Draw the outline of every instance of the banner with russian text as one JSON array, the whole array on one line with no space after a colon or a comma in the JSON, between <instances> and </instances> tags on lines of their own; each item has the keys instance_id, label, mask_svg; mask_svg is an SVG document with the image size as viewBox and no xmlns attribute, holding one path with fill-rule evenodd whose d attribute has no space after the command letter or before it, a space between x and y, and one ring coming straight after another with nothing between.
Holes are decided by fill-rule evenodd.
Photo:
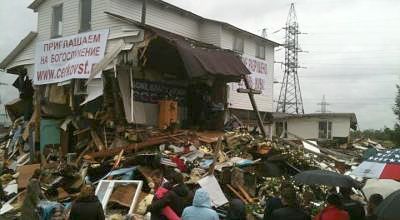
<instances>
[{"instance_id":1,"label":"banner with russian text","mask_svg":"<svg viewBox=\"0 0 400 220\"><path fill-rule=\"evenodd\" d=\"M261 94L254 95L254 97L258 106L258 110L264 112L273 112L273 62L270 58L266 59L260 59L252 56L246 55L242 55L242 62L252 74L246 76L249 82L251 88L257 90L261 91ZM249 99L248 94L242 93L238 93L237 89L241 88L246 89L243 80L238 83L229 83L229 91L228 98L229 108L252 110L253 108L251 104Z\"/></svg>"},{"instance_id":2,"label":"banner with russian text","mask_svg":"<svg viewBox=\"0 0 400 220\"><path fill-rule=\"evenodd\" d=\"M104 55L106 47L109 30L104 30L94 31L61 38L53 39L37 43L35 53L35 61L34 84L38 85L62 82L71 79L83 79L88 78L93 67L96 63L100 62Z\"/></svg>"}]
</instances>

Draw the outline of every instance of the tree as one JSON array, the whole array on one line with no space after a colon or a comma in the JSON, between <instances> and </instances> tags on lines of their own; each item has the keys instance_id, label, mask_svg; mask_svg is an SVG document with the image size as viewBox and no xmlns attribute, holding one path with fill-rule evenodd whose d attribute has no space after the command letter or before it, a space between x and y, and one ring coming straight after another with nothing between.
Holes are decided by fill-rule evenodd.
<instances>
[{"instance_id":1,"label":"tree","mask_svg":"<svg viewBox=\"0 0 400 220\"><path fill-rule=\"evenodd\" d=\"M395 100L395 106L393 107L393 111L396 116L398 120L398 123L395 123L398 125L400 121L400 86L398 85L396 85L397 90L397 94Z\"/></svg>"},{"instance_id":2,"label":"tree","mask_svg":"<svg viewBox=\"0 0 400 220\"><path fill-rule=\"evenodd\" d=\"M391 137L392 142L396 144L398 146L400 146L400 86L398 85L396 85L397 90L397 94L395 100L395 104L393 108L393 111L396 116L398 121L395 124L394 128L392 132Z\"/></svg>"}]
</instances>

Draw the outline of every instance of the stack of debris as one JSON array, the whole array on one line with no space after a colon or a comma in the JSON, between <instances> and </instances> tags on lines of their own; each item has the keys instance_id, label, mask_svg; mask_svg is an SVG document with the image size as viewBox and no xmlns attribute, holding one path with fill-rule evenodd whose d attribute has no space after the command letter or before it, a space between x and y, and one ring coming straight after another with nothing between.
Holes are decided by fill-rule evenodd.
<instances>
[{"instance_id":1,"label":"stack of debris","mask_svg":"<svg viewBox=\"0 0 400 220\"><path fill-rule=\"evenodd\" d=\"M226 132L211 131L205 132L179 129L178 124L170 120L167 125L156 128L124 123L121 107L122 103L112 100L118 95L108 96L104 92L102 107L97 106L98 111L91 111L89 105L81 109L81 114L65 117L61 120L45 110L49 108L44 104L35 109L29 121L17 107L8 109L15 118L8 134L1 135L1 146L2 166L0 179L4 188L0 192L0 199L4 202L0 211L0 215L19 216L26 205L24 201L32 195L31 179L38 178L34 175L37 169L41 170L39 182L44 194L36 205L40 207L42 217L47 213L68 213L70 203L77 198L82 187L88 184L95 186L97 195L107 216L115 215L143 217L147 212L147 206L153 199L160 173L179 172L184 176L186 184L193 190L201 187L210 192L211 199L221 216L227 211L228 201L236 197L243 201L254 216L262 215L265 199L278 193L279 186L284 182L290 181L290 177L301 171L312 169L325 169L344 173L353 163L357 163L356 157L338 150L321 147L315 142L299 138L297 143L279 138L270 140L260 135L253 129L239 126ZM323 187L297 187L298 192L315 206L309 208L314 214L322 202L327 189ZM112 83L104 86L112 91ZM36 191L36 195L41 195L40 190ZM361 148L355 142L354 147Z\"/></svg>"}]
</instances>

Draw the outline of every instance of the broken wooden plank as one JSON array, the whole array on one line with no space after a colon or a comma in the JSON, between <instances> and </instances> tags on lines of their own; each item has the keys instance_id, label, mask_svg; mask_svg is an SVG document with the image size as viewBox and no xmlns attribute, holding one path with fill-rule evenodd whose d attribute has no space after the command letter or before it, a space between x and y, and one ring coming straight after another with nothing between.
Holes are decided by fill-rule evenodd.
<instances>
[{"instance_id":1,"label":"broken wooden plank","mask_svg":"<svg viewBox=\"0 0 400 220\"><path fill-rule=\"evenodd\" d=\"M248 201L238 192L229 184L227 184L227 187L240 199L246 204L248 204Z\"/></svg>"},{"instance_id":2,"label":"broken wooden plank","mask_svg":"<svg viewBox=\"0 0 400 220\"><path fill-rule=\"evenodd\" d=\"M213 175L214 173L215 167L217 163L218 157L221 147L222 143L222 139L224 138L220 137L219 136L218 141L214 149L213 160L213 162L210 167L208 173L208 175Z\"/></svg>"},{"instance_id":3,"label":"broken wooden plank","mask_svg":"<svg viewBox=\"0 0 400 220\"><path fill-rule=\"evenodd\" d=\"M172 137L176 137L184 135L184 133L176 133L178 134L164 136L155 138L152 138L146 141L140 143L132 144L127 145L129 146L122 147L118 147L97 152L90 153L85 155L87 159L88 158L93 158L93 159L101 157L107 157L115 155L121 152L121 150L124 150L125 152L134 151L140 150L148 147L161 144L166 142Z\"/></svg>"},{"instance_id":4,"label":"broken wooden plank","mask_svg":"<svg viewBox=\"0 0 400 220\"><path fill-rule=\"evenodd\" d=\"M87 132L91 130L89 127L87 128L86 128L79 130L73 132L73 134L74 136Z\"/></svg>"},{"instance_id":5,"label":"broken wooden plank","mask_svg":"<svg viewBox=\"0 0 400 220\"><path fill-rule=\"evenodd\" d=\"M18 170L19 174L18 179L17 178L18 189L24 189L28 186L30 178L32 177L36 169L40 169L40 164L30 164L32 165L27 165L21 166Z\"/></svg>"},{"instance_id":6,"label":"broken wooden plank","mask_svg":"<svg viewBox=\"0 0 400 220\"><path fill-rule=\"evenodd\" d=\"M106 149L104 144L103 143L101 139L95 131L91 130L90 133L93 140L96 146L99 151L104 150Z\"/></svg>"},{"instance_id":7,"label":"broken wooden plank","mask_svg":"<svg viewBox=\"0 0 400 220\"><path fill-rule=\"evenodd\" d=\"M254 201L247 192L241 185L237 185L237 187L247 200L251 203L255 202Z\"/></svg>"}]
</instances>

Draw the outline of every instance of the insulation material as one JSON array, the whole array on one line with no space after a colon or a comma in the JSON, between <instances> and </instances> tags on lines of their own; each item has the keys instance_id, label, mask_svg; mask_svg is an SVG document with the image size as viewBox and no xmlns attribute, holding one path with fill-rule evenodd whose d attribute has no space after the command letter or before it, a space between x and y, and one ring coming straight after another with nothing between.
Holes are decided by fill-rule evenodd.
<instances>
[{"instance_id":1,"label":"insulation material","mask_svg":"<svg viewBox=\"0 0 400 220\"><path fill-rule=\"evenodd\" d=\"M95 79L91 81L87 84L87 93L88 95L84 101L79 105L83 105L89 102L94 100L99 97L103 95L103 81L100 77L99 79Z\"/></svg>"}]
</instances>

